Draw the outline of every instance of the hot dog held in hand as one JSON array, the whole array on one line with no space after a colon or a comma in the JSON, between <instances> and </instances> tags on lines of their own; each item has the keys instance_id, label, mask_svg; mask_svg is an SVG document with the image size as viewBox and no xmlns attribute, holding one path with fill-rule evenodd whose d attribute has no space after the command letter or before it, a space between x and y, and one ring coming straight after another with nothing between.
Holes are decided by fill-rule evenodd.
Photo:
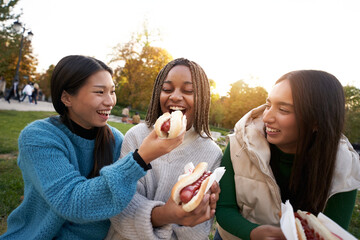
<instances>
[{"instance_id":1,"label":"hot dog held in hand","mask_svg":"<svg viewBox=\"0 0 360 240\"><path fill-rule=\"evenodd\" d=\"M178 136L184 131L186 130L187 123L186 116L179 110L177 110L170 113L166 112L159 117L155 123L154 127L156 132L159 137L159 138L172 139Z\"/></svg>"},{"instance_id":2,"label":"hot dog held in hand","mask_svg":"<svg viewBox=\"0 0 360 240\"><path fill-rule=\"evenodd\" d=\"M282 207L282 215L280 223L283 232L287 239L310 240L353 240L357 239L329 218L323 214L319 213L318 217L309 212L305 211L297 210L295 213L288 200Z\"/></svg>"},{"instance_id":3,"label":"hot dog held in hand","mask_svg":"<svg viewBox=\"0 0 360 240\"><path fill-rule=\"evenodd\" d=\"M219 182L225 171L225 167L220 167L215 169L213 173L211 171L207 171L208 164L205 162L200 162L196 167L191 163L186 164L184 168L184 174L179 176L179 179L172 189L171 196L175 203L182 206L183 210L187 212L191 212L199 205L203 198L205 193L206 193L214 182L215 181Z\"/></svg>"}]
</instances>

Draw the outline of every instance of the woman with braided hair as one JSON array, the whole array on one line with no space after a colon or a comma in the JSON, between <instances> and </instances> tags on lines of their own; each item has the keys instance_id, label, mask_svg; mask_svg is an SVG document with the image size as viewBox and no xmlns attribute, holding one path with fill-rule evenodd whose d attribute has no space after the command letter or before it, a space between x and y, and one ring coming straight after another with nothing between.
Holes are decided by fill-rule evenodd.
<instances>
[{"instance_id":1,"label":"woman with braided hair","mask_svg":"<svg viewBox=\"0 0 360 240\"><path fill-rule=\"evenodd\" d=\"M184 165L191 161L195 166L200 162L205 161L209 164L208 169L212 171L219 166L222 155L222 151L211 138L208 121L210 102L210 88L208 79L204 71L197 63L180 57L168 63L159 73L154 84L152 98L148 110L145 123L138 124L129 130L125 136L121 154L123 156L137 148L144 138L152 129L157 118L165 112L171 112L175 110L181 110L187 118L187 130L183 143L169 154L163 155L152 162L152 171L139 180L136 194L125 210L117 216L111 219L111 226L106 239L208 239L212 224L220 189L217 183L213 184L209 193L205 194L204 198L199 206L191 212L186 212L170 198L171 190L177 181L179 175L183 174Z\"/></svg>"}]
</instances>

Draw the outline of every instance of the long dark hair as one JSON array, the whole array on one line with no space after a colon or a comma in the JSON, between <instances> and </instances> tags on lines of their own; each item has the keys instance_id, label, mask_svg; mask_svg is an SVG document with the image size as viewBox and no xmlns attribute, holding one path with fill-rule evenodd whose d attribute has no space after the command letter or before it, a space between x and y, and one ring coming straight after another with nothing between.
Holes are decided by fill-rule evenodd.
<instances>
[{"instance_id":1,"label":"long dark hair","mask_svg":"<svg viewBox=\"0 0 360 240\"><path fill-rule=\"evenodd\" d=\"M344 126L345 106L345 99L342 85L335 76L323 71L311 70L302 70L288 73L281 77L276 83L287 79L290 83L293 99L295 116L298 126L299 137L289 187L292 195L290 201L295 209L299 209L306 210L315 214L324 210L326 202L329 196L330 188L333 177L338 146Z\"/></svg>"},{"instance_id":2,"label":"long dark hair","mask_svg":"<svg viewBox=\"0 0 360 240\"><path fill-rule=\"evenodd\" d=\"M149 127L153 125L157 119L162 113L160 103L160 97L162 86L170 70L174 67L178 65L182 65L187 67L190 69L194 91L194 119L193 123L195 131L201 136L203 137L202 131L207 135L207 137L211 138L210 128L208 122L209 118L210 100L210 85L207 76L201 66L194 62L184 58L179 58L172 61L165 65L159 73L154 83L152 96L146 117L146 121Z\"/></svg>"},{"instance_id":3,"label":"long dark hair","mask_svg":"<svg viewBox=\"0 0 360 240\"><path fill-rule=\"evenodd\" d=\"M101 61L94 58L78 55L70 55L61 59L55 67L51 79L51 90L52 102L55 109L60 116L61 121L72 129L72 125L68 113L68 109L61 100L62 93L65 91L71 95L76 95L81 87L84 86L88 78L95 73L102 70L108 71L113 76L113 70ZM115 142L113 133L107 125L98 129L95 142L94 153L94 167L88 178L98 177L100 169L104 166L109 165L113 162L112 150Z\"/></svg>"}]
</instances>

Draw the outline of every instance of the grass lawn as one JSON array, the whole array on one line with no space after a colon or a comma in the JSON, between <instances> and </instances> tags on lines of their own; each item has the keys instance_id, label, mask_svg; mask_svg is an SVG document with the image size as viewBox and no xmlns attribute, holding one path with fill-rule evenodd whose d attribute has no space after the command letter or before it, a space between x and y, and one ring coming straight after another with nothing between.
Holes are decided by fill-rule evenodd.
<instances>
[{"instance_id":1,"label":"grass lawn","mask_svg":"<svg viewBox=\"0 0 360 240\"><path fill-rule=\"evenodd\" d=\"M19 205L21 201L20 199L23 194L23 184L21 172L17 165L16 161L18 150L17 139L21 130L29 123L36 120L57 114L54 112L28 112L6 111L0 110L0 188L0 236L6 231L6 220L9 214ZM349 229L349 232L353 234L356 238L360 239L360 192L358 192L356 203L353 213ZM126 124L113 122L109 122L109 124L117 128L124 134L134 125L131 124ZM212 235L211 233L210 239L212 239Z\"/></svg>"}]
</instances>

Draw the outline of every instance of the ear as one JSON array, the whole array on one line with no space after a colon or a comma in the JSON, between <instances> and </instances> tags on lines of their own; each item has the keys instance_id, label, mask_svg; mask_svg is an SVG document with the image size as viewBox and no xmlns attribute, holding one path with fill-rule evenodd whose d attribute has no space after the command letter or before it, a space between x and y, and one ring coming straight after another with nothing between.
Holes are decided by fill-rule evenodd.
<instances>
[{"instance_id":1,"label":"ear","mask_svg":"<svg viewBox=\"0 0 360 240\"><path fill-rule=\"evenodd\" d=\"M64 89L61 96L61 100L66 107L71 107L71 96L72 95L68 94Z\"/></svg>"}]
</instances>

